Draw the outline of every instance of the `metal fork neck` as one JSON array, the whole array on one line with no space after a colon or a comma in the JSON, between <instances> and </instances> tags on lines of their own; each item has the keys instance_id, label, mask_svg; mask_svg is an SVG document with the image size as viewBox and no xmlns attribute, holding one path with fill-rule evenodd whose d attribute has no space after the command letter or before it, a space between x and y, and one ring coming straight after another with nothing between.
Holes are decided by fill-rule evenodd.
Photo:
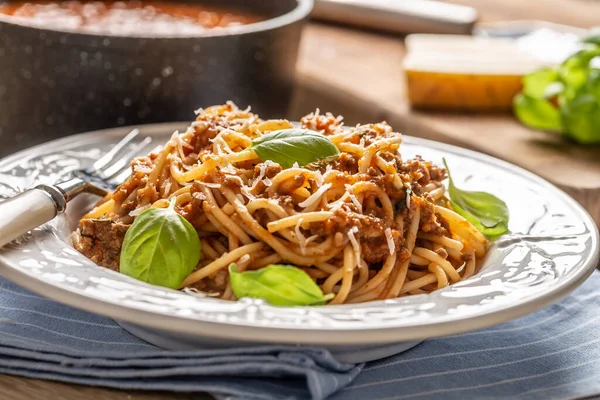
<instances>
[{"instance_id":1,"label":"metal fork neck","mask_svg":"<svg viewBox=\"0 0 600 400\"><path fill-rule=\"evenodd\" d=\"M86 182L80 178L75 177L66 181L56 184L55 187L59 189L63 193L65 198L67 202L70 201L85 190L87 186Z\"/></svg>"},{"instance_id":2,"label":"metal fork neck","mask_svg":"<svg viewBox=\"0 0 600 400\"><path fill-rule=\"evenodd\" d=\"M61 214L66 210L67 200L64 193L56 186L45 185L41 184L41 185L36 186L36 189L42 190L48 194L50 198L54 201L57 214Z\"/></svg>"}]
</instances>

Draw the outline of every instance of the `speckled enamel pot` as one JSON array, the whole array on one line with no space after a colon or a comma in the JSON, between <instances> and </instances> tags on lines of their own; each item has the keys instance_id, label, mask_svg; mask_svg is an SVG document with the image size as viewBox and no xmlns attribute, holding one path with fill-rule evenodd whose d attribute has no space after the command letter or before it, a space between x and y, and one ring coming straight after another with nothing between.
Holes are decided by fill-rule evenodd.
<instances>
[{"instance_id":1,"label":"speckled enamel pot","mask_svg":"<svg viewBox=\"0 0 600 400\"><path fill-rule=\"evenodd\" d=\"M268 17L265 21L240 27L209 32L201 37L179 37L175 38L102 36L42 29L14 24L5 16L0 17L0 155L5 155L20 149L55 138L87 130L148 122L191 120L196 108L232 100L241 106L252 105L254 111L265 117L282 116L286 111L290 100L296 60L302 25L313 6L313 0L227 0L227 4L237 5ZM222 4L223 0L187 0Z\"/></svg>"}]
</instances>

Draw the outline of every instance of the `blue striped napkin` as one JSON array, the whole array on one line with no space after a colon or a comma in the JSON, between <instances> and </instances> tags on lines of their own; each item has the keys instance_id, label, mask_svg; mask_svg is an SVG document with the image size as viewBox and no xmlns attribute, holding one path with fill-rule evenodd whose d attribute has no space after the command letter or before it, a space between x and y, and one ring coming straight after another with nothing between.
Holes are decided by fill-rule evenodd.
<instances>
[{"instance_id":1,"label":"blue striped napkin","mask_svg":"<svg viewBox=\"0 0 600 400\"><path fill-rule=\"evenodd\" d=\"M354 366L338 363L327 351L283 346L256 347L243 349L200 351L167 351L148 344L131 335L110 319L67 307L31 293L0 277L0 373L116 388L178 391L204 391L223 399L323 399L344 400L505 398L516 399L567 399L600 394L600 272L596 271L585 284L561 302L523 318L485 330L428 341L402 354L365 365Z\"/></svg>"}]
</instances>

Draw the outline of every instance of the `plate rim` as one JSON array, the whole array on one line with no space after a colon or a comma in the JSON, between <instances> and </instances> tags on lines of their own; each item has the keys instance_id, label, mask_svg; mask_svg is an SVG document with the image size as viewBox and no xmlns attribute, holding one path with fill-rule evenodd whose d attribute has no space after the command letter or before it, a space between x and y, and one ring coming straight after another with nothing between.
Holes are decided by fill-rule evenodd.
<instances>
[{"instance_id":1,"label":"plate rim","mask_svg":"<svg viewBox=\"0 0 600 400\"><path fill-rule=\"evenodd\" d=\"M418 323L399 326L371 328L327 328L252 325L225 321L200 320L150 311L110 302L100 298L88 296L70 288L43 281L13 265L4 252L0 252L0 273L8 279L27 289L64 304L98 314L144 326L197 336L216 336L236 341L279 343L298 343L318 345L334 344L339 345L365 344L364 336L369 335L369 343L390 343L402 341L452 335L496 325L531 313L561 299L581 284L593 273L600 259L598 228L587 211L576 201L562 190L546 180L516 165L476 151L432 140L403 135L406 143L419 145L439 151L453 153L509 170L535 182L559 196L577 212L590 230L591 246L592 250L578 271L556 283L551 287L536 293L530 298L498 306L496 310L470 314L466 316L456 316L433 323ZM124 134L133 128L171 131L185 128L190 122L186 121L136 125L98 130L76 134L37 145L0 159L0 166L38 154L45 148L56 148L65 143L81 142L101 134L106 136ZM225 327L244 329L244 335L226 330Z\"/></svg>"}]
</instances>

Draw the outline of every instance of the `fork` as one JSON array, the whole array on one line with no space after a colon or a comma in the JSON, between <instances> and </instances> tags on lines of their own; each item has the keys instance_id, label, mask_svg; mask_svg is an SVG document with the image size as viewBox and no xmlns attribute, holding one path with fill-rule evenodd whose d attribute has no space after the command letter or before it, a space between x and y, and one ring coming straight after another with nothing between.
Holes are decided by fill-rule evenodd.
<instances>
[{"instance_id":1,"label":"fork","mask_svg":"<svg viewBox=\"0 0 600 400\"><path fill-rule=\"evenodd\" d=\"M81 193L89 193L100 196L104 196L111 192L129 176L130 160L151 142L151 138L147 137L140 141L133 142L139 133L139 129L134 129L110 150L89 167L73 171L67 179L53 185L40 184L0 203L0 247L65 212L67 203ZM130 149L124 149L131 143ZM117 158L124 150L125 154Z\"/></svg>"}]
</instances>

